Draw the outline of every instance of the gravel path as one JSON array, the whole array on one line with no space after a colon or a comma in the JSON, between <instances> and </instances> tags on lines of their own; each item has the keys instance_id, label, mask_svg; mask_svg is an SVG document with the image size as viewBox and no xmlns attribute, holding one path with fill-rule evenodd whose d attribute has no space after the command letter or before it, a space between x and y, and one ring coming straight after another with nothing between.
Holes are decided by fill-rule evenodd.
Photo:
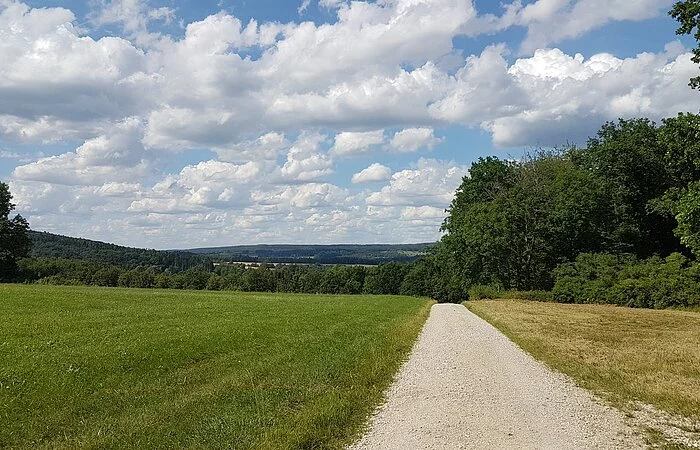
<instances>
[{"instance_id":1,"label":"gravel path","mask_svg":"<svg viewBox=\"0 0 700 450\"><path fill-rule=\"evenodd\" d=\"M623 449L644 448L641 439L626 426L619 412L598 402L586 391L577 387L567 377L553 372L524 352L497 330L461 305L441 304L434 306L410 358L400 371L388 394L387 402L373 418L369 432L350 449Z\"/></svg>"}]
</instances>

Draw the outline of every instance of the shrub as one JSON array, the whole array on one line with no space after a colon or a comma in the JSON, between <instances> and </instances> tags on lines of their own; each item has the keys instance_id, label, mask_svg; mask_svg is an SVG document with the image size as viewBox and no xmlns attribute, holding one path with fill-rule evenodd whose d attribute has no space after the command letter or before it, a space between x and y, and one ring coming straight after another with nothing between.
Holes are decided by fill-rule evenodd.
<instances>
[{"instance_id":1,"label":"shrub","mask_svg":"<svg viewBox=\"0 0 700 450\"><path fill-rule=\"evenodd\" d=\"M498 289L492 286L480 285L474 285L469 288L468 295L470 300L495 299L501 297L500 293Z\"/></svg>"},{"instance_id":2,"label":"shrub","mask_svg":"<svg viewBox=\"0 0 700 450\"><path fill-rule=\"evenodd\" d=\"M513 299L534 301L549 302L553 301L553 296L552 292L539 290L535 290L531 291L507 291L500 294L500 297L504 298Z\"/></svg>"},{"instance_id":3,"label":"shrub","mask_svg":"<svg viewBox=\"0 0 700 450\"><path fill-rule=\"evenodd\" d=\"M561 302L592 303L608 303L631 307L658 308L693 306L700 303L700 264L689 260L681 254L675 253L664 259L655 257L640 261L628 256L581 254L575 262L559 266L554 272L556 281L552 294L554 300Z\"/></svg>"}]
</instances>

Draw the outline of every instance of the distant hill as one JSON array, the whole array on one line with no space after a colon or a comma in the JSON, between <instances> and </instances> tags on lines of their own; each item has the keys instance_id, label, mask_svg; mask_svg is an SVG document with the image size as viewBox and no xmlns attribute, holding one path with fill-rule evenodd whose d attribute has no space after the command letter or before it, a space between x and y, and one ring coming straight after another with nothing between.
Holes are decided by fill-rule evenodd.
<instances>
[{"instance_id":1,"label":"distant hill","mask_svg":"<svg viewBox=\"0 0 700 450\"><path fill-rule=\"evenodd\" d=\"M182 251L162 251L127 247L86 239L69 237L45 232L30 231L30 237L33 243L30 257L39 258L60 258L105 263L130 268L141 266L155 266L177 272L196 267L211 267L211 260L205 255L196 255L190 252Z\"/></svg>"},{"instance_id":2,"label":"distant hill","mask_svg":"<svg viewBox=\"0 0 700 450\"><path fill-rule=\"evenodd\" d=\"M187 249L187 251L195 254L209 256L215 261L238 262L300 263L319 264L357 264L372 265L389 262L408 262L416 260L427 251L427 249L435 243L422 243L418 244L371 244L367 245L353 244L309 245L247 245L220 247Z\"/></svg>"},{"instance_id":3,"label":"distant hill","mask_svg":"<svg viewBox=\"0 0 700 450\"><path fill-rule=\"evenodd\" d=\"M433 243L408 244L371 244L367 245L353 244L321 245L247 245L177 250L159 250L134 248L85 239L70 237L44 232L29 231L33 245L30 256L37 258L61 258L105 263L129 268L141 266L156 266L176 272L182 271L195 267L208 267L213 262L252 262L314 264L352 264L373 265L389 262L408 262L413 261L426 252Z\"/></svg>"}]
</instances>

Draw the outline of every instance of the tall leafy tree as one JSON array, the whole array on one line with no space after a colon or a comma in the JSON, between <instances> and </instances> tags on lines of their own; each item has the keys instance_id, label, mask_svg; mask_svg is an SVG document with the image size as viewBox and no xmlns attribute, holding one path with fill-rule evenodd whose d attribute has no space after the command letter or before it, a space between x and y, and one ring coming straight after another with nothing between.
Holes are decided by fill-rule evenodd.
<instances>
[{"instance_id":1,"label":"tall leafy tree","mask_svg":"<svg viewBox=\"0 0 700 450\"><path fill-rule=\"evenodd\" d=\"M632 119L604 124L596 137L590 139L586 149L576 153L575 159L579 166L594 174L605 183L608 197L612 200L615 213L616 231L611 243L613 252L631 252L643 257L654 255L667 255L680 249L680 245L673 233L675 222L672 218L655 212L650 206L650 202L664 195L667 190L674 185L667 161L667 149L659 134L659 128L649 119Z\"/></svg>"},{"instance_id":2,"label":"tall leafy tree","mask_svg":"<svg viewBox=\"0 0 700 450\"><path fill-rule=\"evenodd\" d=\"M680 25L675 34L681 35L684 34L693 36L698 43L697 47L693 49L693 54L692 61L696 63L700 64L700 0L684 0L676 2L669 14L678 21ZM690 79L689 85L695 89L700 89L700 75Z\"/></svg>"},{"instance_id":3,"label":"tall leafy tree","mask_svg":"<svg viewBox=\"0 0 700 450\"><path fill-rule=\"evenodd\" d=\"M10 279L15 275L17 267L17 260L28 255L31 246L31 242L28 235L29 226L27 221L19 215L12 218L8 217L15 206L11 201L12 197L8 185L0 181L0 280L6 280Z\"/></svg>"},{"instance_id":4,"label":"tall leafy tree","mask_svg":"<svg viewBox=\"0 0 700 450\"><path fill-rule=\"evenodd\" d=\"M675 231L681 242L691 250L696 256L700 257L700 182L693 182L683 192L678 201L674 206L674 211L678 226Z\"/></svg>"},{"instance_id":5,"label":"tall leafy tree","mask_svg":"<svg viewBox=\"0 0 700 450\"><path fill-rule=\"evenodd\" d=\"M663 119L662 125L659 129L659 139L664 151L664 161L671 179L671 187L682 188L695 181L700 180L700 115L689 113L679 113L677 117Z\"/></svg>"},{"instance_id":6,"label":"tall leafy tree","mask_svg":"<svg viewBox=\"0 0 700 450\"><path fill-rule=\"evenodd\" d=\"M528 289L541 289L552 287L551 271L557 264L574 259L581 251L598 251L606 246L613 226L611 203L607 198L604 184L591 172L577 167L568 154L547 154L543 153L518 163L489 158L481 159L472 166L471 176L464 179L448 212L448 217L443 226L444 236L434 257L440 261L449 300L465 294L471 284L494 284L505 288Z\"/></svg>"}]
</instances>

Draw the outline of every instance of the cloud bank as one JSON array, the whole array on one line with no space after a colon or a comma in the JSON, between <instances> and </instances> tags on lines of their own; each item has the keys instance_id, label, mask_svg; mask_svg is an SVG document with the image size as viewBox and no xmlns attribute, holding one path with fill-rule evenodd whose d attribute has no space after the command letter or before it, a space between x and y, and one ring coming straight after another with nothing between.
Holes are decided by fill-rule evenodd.
<instances>
[{"instance_id":1,"label":"cloud bank","mask_svg":"<svg viewBox=\"0 0 700 450\"><path fill-rule=\"evenodd\" d=\"M626 59L605 53L587 56L567 54L552 45L579 36L613 21L641 21L662 13L669 1L540 0L524 5L518 1L504 5L501 15L480 14L472 2L461 0L320 1L319 6L335 16L332 24L303 21L306 2L300 6L301 19L287 23L243 21L224 11L185 25L181 38L152 31L155 24L177 22L177 9L150 7L147 2L134 0L97 1L87 23L94 28L117 25L121 35L96 38L65 8L32 8L15 0L0 0L0 143L7 146L78 144L63 153L17 162L9 179L19 207L35 228L154 247L180 247L184 235L189 245L254 242L334 242L423 241L437 238L444 211L468 168L463 164L427 158L426 154L446 143L440 130L453 126L484 130L498 147L556 145L586 137L604 121L629 116L665 117L680 111L697 111L697 99L688 93L687 80L698 72L687 49L672 41L661 53L642 53ZM478 54L464 55L452 44L455 37L493 34L516 26L527 30L514 59L505 44L488 45ZM398 154L415 155L411 165L395 172L376 160ZM360 159L366 169L348 174L343 165ZM188 161L175 170L171 167L178 158ZM4 150L4 161L18 150Z\"/></svg>"}]
</instances>

